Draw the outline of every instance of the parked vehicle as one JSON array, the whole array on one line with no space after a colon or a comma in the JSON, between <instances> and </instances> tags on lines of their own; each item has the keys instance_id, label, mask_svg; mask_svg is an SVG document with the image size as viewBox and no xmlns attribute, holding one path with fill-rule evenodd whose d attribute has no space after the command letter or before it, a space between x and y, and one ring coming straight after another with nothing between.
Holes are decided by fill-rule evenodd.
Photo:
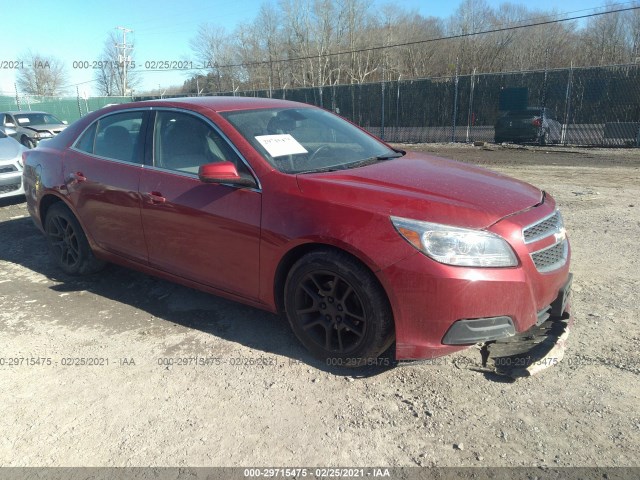
<instances>
[{"instance_id":1,"label":"parked vehicle","mask_svg":"<svg viewBox=\"0 0 640 480\"><path fill-rule=\"evenodd\" d=\"M19 196L24 193L23 187L22 176L23 167L22 164L22 154L26 149L13 138L9 135L15 133L14 131L0 127L0 198Z\"/></svg>"},{"instance_id":2,"label":"parked vehicle","mask_svg":"<svg viewBox=\"0 0 640 480\"><path fill-rule=\"evenodd\" d=\"M557 143L561 142L562 126L555 118L555 115L548 108L534 107L530 107L525 110L508 111L499 117L495 125L495 143L512 142L518 143L525 142L534 142L543 145L553 143Z\"/></svg>"},{"instance_id":3,"label":"parked vehicle","mask_svg":"<svg viewBox=\"0 0 640 480\"><path fill-rule=\"evenodd\" d=\"M35 223L46 236L53 259L67 274L97 273L107 260L273 312L285 312L297 337L313 354L339 365L355 366L372 363L395 342L397 359L419 359L448 354L470 345L524 332L551 315L568 314L570 248L556 203L549 194L525 183L471 165L395 149L343 119L318 107L282 100L233 97L202 97L130 103L102 109L86 116L41 147L26 153L24 177L28 208Z\"/></svg>"},{"instance_id":4,"label":"parked vehicle","mask_svg":"<svg viewBox=\"0 0 640 480\"><path fill-rule=\"evenodd\" d=\"M15 138L27 148L34 148L43 139L50 139L65 129L68 123L48 113L39 111L10 111L0 113L0 118L2 126L15 130Z\"/></svg>"}]
</instances>

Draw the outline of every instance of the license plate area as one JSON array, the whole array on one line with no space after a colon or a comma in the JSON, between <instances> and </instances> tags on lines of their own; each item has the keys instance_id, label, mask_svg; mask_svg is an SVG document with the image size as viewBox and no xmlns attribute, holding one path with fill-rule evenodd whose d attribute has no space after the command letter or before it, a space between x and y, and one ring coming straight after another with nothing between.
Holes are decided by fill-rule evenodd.
<instances>
[{"instance_id":1,"label":"license plate area","mask_svg":"<svg viewBox=\"0 0 640 480\"><path fill-rule=\"evenodd\" d=\"M558 295L551 305L551 316L556 317L560 317L562 316L569 301L571 293L572 288L573 274L570 273L567 281L563 287L559 291Z\"/></svg>"}]
</instances>

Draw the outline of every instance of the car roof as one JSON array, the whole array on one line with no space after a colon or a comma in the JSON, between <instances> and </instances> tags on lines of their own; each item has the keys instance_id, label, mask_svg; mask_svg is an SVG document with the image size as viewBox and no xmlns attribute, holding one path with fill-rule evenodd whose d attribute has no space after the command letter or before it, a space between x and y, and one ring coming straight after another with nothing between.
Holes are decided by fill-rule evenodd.
<instances>
[{"instance_id":1,"label":"car roof","mask_svg":"<svg viewBox=\"0 0 640 480\"><path fill-rule=\"evenodd\" d=\"M316 108L307 104L285 100L264 98L250 97L222 96L209 96L205 97L180 97L157 100L150 100L120 104L109 108L113 111L122 109L158 106L185 107L203 107L218 112L259 109L266 108L299 108L303 107Z\"/></svg>"},{"instance_id":2,"label":"car roof","mask_svg":"<svg viewBox=\"0 0 640 480\"><path fill-rule=\"evenodd\" d=\"M0 112L0 114L9 114L13 115L20 114L44 114L53 115L48 112L42 111L34 111L28 110L30 111L4 111Z\"/></svg>"}]
</instances>

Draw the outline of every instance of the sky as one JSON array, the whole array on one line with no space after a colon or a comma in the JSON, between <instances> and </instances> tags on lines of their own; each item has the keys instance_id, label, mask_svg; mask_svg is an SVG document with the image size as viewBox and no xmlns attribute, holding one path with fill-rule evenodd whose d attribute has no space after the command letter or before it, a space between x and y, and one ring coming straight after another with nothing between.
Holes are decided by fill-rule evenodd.
<instances>
[{"instance_id":1,"label":"sky","mask_svg":"<svg viewBox=\"0 0 640 480\"><path fill-rule=\"evenodd\" d=\"M0 16L3 29L3 41L0 50L0 95L15 95L15 70L8 67L23 54L30 50L44 55L57 57L67 65L69 94L75 95L77 86L80 94L94 95L93 85L94 71L90 68L79 68L99 59L107 36L119 26L134 30L129 36L134 42L136 67L142 70L142 82L136 91L147 91L181 84L190 76L185 71L153 72L144 68L160 61L181 61L193 58L188 41L193 38L199 25L205 22L223 26L231 33L237 24L254 20L262 3L277 3L277 0L206 1L184 0L177 1L155 0L97 0L93 2L70 0L58 2L53 9L48 1L34 0L29 3L29 14L25 15L16 0L0 0ZM395 3L424 16L447 18L458 8L462 0L439 1L431 0L374 0L374 6L386 3ZM592 13L588 10L604 6L604 1L590 0L536 0L535 7L541 10L567 12L579 12L572 15ZM511 0L511 3L531 6L530 0ZM504 1L488 0L489 5L497 6Z\"/></svg>"}]
</instances>

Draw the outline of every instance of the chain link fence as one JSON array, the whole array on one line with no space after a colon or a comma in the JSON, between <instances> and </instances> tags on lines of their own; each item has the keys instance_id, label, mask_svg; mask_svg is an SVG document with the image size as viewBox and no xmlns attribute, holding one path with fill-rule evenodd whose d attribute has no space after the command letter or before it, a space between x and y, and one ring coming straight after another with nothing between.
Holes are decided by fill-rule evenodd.
<instances>
[{"instance_id":1,"label":"chain link fence","mask_svg":"<svg viewBox=\"0 0 640 480\"><path fill-rule=\"evenodd\" d=\"M506 92L520 92L526 106L544 108L552 114L557 126L557 135L553 142L564 145L640 147L640 65L615 66L456 76L366 84L339 85L320 87L236 92L235 95L280 98L312 104L334 111L387 141L405 143L495 141L495 123L505 114L503 97ZM19 95L0 97L0 112L12 110L43 110L71 123L82 116L109 104L130 102L130 97L63 97L59 98Z\"/></svg>"},{"instance_id":2,"label":"chain link fence","mask_svg":"<svg viewBox=\"0 0 640 480\"><path fill-rule=\"evenodd\" d=\"M245 91L235 95L281 98L313 104L332 110L388 141L406 143L495 141L495 122L507 112L501 109L501 95L510 90L525 92L526 106L545 108L555 119L558 131L554 143L565 145L640 147L640 65L618 66L456 76L367 84L360 84L278 90Z\"/></svg>"},{"instance_id":3,"label":"chain link fence","mask_svg":"<svg viewBox=\"0 0 640 480\"><path fill-rule=\"evenodd\" d=\"M93 97L85 99L80 97L52 97L20 94L15 96L0 96L0 112L11 111L44 111L70 123L91 112L110 104L131 102L131 97Z\"/></svg>"}]
</instances>

